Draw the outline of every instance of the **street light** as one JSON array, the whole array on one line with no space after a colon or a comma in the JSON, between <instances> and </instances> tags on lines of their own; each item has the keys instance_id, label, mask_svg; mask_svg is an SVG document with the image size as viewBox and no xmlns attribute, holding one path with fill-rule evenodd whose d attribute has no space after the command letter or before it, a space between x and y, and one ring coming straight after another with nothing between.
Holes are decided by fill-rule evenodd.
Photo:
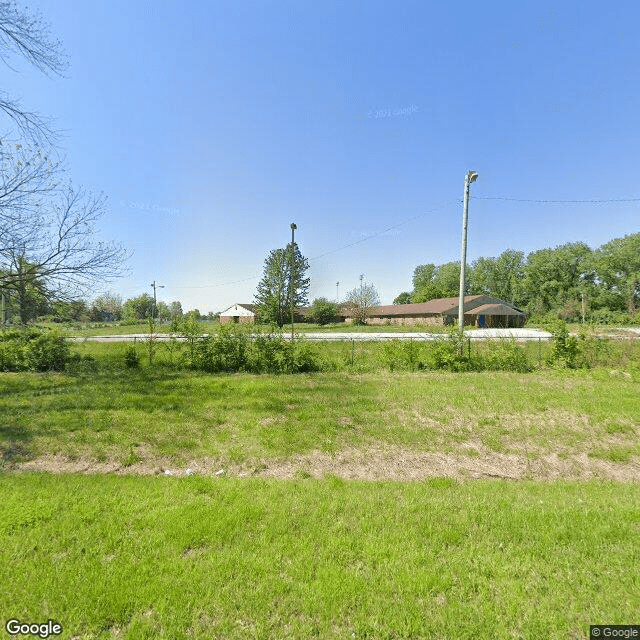
<instances>
[{"instance_id":1,"label":"street light","mask_svg":"<svg viewBox=\"0 0 640 640\"><path fill-rule=\"evenodd\" d=\"M154 295L154 306L152 312L152 317L154 318L156 317L157 309L156 288L164 288L164 285L157 285L155 279L154 282L149 285L153 287Z\"/></svg>"},{"instance_id":2,"label":"street light","mask_svg":"<svg viewBox=\"0 0 640 640\"><path fill-rule=\"evenodd\" d=\"M291 242L291 256L290 279L290 293L291 315L291 339L292 345L294 340L294 268L295 257L294 240L294 233L297 228L295 222L290 224L292 237Z\"/></svg>"},{"instance_id":3,"label":"street light","mask_svg":"<svg viewBox=\"0 0 640 640\"><path fill-rule=\"evenodd\" d=\"M461 245L460 287L459 292L459 303L458 320L460 333L463 334L464 320L464 297L466 262L467 238L468 216L468 210L469 190L470 184L476 180L478 176L477 172L469 170L465 176L464 189L463 212L462 240Z\"/></svg>"}]
</instances>

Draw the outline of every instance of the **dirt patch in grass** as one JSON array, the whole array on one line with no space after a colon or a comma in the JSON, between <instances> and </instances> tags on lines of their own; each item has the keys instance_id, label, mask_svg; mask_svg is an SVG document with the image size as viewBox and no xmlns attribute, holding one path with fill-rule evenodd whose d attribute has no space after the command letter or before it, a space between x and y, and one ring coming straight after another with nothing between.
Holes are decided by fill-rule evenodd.
<instances>
[{"instance_id":1,"label":"dirt patch in grass","mask_svg":"<svg viewBox=\"0 0 640 640\"><path fill-rule=\"evenodd\" d=\"M265 477L285 479L333 475L347 479L416 481L432 477L447 477L459 479L498 478L513 480L528 479L546 480L599 478L620 481L640 481L640 459L633 457L627 462L617 462L591 457L585 453L563 457L553 453L531 458L527 455L493 452L478 444L470 448L469 455L455 453L423 452L392 446L346 449L336 452L324 452L318 451L281 460L259 460L237 464L232 464L213 458L192 461L179 467L171 459L147 458L126 466L120 462L108 460L102 462L78 459L70 460L63 456L45 456L14 466L18 470L41 471L60 473L112 473L120 475L185 475L187 468L197 474L236 477Z\"/></svg>"}]
</instances>

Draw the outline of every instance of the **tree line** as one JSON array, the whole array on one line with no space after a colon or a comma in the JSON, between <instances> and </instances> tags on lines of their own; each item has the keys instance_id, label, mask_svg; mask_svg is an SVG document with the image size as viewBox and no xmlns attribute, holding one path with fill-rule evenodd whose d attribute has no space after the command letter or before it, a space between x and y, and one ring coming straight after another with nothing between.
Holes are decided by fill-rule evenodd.
<instances>
[{"instance_id":1,"label":"tree line","mask_svg":"<svg viewBox=\"0 0 640 640\"><path fill-rule=\"evenodd\" d=\"M480 257L467 267L466 295L487 294L504 300L536 317L555 316L568 321L582 320L599 322L635 320L640 302L640 232L614 239L595 249L582 242L568 243L552 248L546 248L529 253L510 249L495 257ZM397 296L393 304L403 304L459 295L460 264L456 261L438 265L432 263L418 265L413 272L413 290Z\"/></svg>"}]
</instances>

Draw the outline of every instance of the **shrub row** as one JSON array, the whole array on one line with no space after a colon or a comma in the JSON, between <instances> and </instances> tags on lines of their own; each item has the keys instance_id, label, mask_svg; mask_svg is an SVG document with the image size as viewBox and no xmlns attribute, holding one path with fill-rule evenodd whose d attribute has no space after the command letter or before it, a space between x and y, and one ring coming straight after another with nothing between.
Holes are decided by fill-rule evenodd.
<instances>
[{"instance_id":1,"label":"shrub row","mask_svg":"<svg viewBox=\"0 0 640 640\"><path fill-rule=\"evenodd\" d=\"M456 332L441 340L423 342L394 340L383 345L382 363L390 370L436 370L459 371L508 371L527 372L533 369L525 350L514 341L491 342L480 350L475 347L472 355L470 342L462 337Z\"/></svg>"},{"instance_id":2,"label":"shrub row","mask_svg":"<svg viewBox=\"0 0 640 640\"><path fill-rule=\"evenodd\" d=\"M211 373L230 372L273 373L291 373L321 371L326 368L317 346L298 340L292 343L284 339L280 332L257 333L250 336L245 329L232 326L222 326L216 333L205 337L194 334L187 337L186 349L175 349L175 345L168 344L170 350L178 352L178 360L172 364ZM137 368L141 362L134 346L130 345L125 352L125 365L130 368ZM153 343L148 341L150 361L153 362Z\"/></svg>"}]
</instances>

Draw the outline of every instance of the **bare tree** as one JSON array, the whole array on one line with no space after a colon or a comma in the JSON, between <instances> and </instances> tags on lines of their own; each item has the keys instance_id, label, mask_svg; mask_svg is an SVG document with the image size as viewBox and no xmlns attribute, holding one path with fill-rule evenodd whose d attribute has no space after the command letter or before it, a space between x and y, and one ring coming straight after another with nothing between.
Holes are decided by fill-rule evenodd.
<instances>
[{"instance_id":1,"label":"bare tree","mask_svg":"<svg viewBox=\"0 0 640 640\"><path fill-rule=\"evenodd\" d=\"M18 230L5 230L3 243L0 247L0 288L17 297L19 305L21 322L26 323L29 319L27 291L37 282L44 286L43 292L49 300L68 300L90 294L97 283L101 285L124 274L127 252L120 244L102 242L96 239L96 224L105 211L105 197L93 195L69 185L58 193L58 199L50 202L47 209L31 219L23 216Z\"/></svg>"},{"instance_id":2,"label":"bare tree","mask_svg":"<svg viewBox=\"0 0 640 640\"><path fill-rule=\"evenodd\" d=\"M41 220L51 197L56 195L64 169L61 160L51 158L41 150L15 143L0 142L0 248L8 249L21 238L27 236L41 225Z\"/></svg>"},{"instance_id":3,"label":"bare tree","mask_svg":"<svg viewBox=\"0 0 640 640\"><path fill-rule=\"evenodd\" d=\"M40 14L29 13L28 10L19 8L15 2L0 1L0 60L13 71L12 58L16 55L26 60L40 71L48 75L52 74L61 76L68 65L68 60L60 41L52 39L49 26ZM4 91L0 90L0 109L14 122L22 136L40 144L51 143L55 137L50 120L23 108L19 100L10 96Z\"/></svg>"},{"instance_id":4,"label":"bare tree","mask_svg":"<svg viewBox=\"0 0 640 640\"><path fill-rule=\"evenodd\" d=\"M347 310L354 323L359 324L365 324L370 312L371 308L379 305L380 301L378 293L373 284L365 284L353 289L347 293Z\"/></svg>"}]
</instances>

